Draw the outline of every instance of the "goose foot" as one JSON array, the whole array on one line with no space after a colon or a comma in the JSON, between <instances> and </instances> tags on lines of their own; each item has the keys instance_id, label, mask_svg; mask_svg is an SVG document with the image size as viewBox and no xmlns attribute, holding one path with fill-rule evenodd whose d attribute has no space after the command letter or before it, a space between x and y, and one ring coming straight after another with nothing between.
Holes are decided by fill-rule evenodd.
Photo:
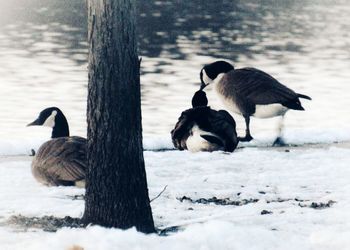
<instances>
[{"instance_id":1,"label":"goose foot","mask_svg":"<svg viewBox=\"0 0 350 250\"><path fill-rule=\"evenodd\" d=\"M238 140L242 142L248 142L254 139L253 138L250 134L248 134L244 137L238 137Z\"/></svg>"},{"instance_id":2,"label":"goose foot","mask_svg":"<svg viewBox=\"0 0 350 250\"><path fill-rule=\"evenodd\" d=\"M287 145L284 141L282 137L277 137L272 146L277 147L282 147Z\"/></svg>"}]
</instances>

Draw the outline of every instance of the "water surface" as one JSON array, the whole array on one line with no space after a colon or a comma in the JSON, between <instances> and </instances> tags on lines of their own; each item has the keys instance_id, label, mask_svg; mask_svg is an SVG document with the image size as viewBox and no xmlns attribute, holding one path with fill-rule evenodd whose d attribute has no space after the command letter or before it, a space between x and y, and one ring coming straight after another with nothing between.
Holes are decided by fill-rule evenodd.
<instances>
[{"instance_id":1,"label":"water surface","mask_svg":"<svg viewBox=\"0 0 350 250\"><path fill-rule=\"evenodd\" d=\"M254 66L270 73L283 83L298 92L309 95L313 98L313 102L303 101L306 112L290 111L286 117L286 127L290 130L331 131L350 128L349 106L350 76L350 4L345 0L333 1L303 0L289 1L239 1L223 0L218 2L206 0L184 1L152 1L140 0L139 5L139 17L138 22L140 54L143 58L142 65L142 94L143 126L144 136L167 135L172 128L181 112L190 107L191 95L199 88L199 71L204 64L220 59L230 60L236 67ZM0 138L29 137L36 131L23 127L35 118L41 109L51 106L58 106L63 110L69 120L72 134L86 136L87 57L85 0L14 0L10 1L0 0ZM277 119L258 120L253 118L252 131L257 137L272 133L277 125ZM216 108L222 108L221 104L214 94L209 91L209 103ZM244 128L241 117L234 115L240 131Z\"/></svg>"}]
</instances>

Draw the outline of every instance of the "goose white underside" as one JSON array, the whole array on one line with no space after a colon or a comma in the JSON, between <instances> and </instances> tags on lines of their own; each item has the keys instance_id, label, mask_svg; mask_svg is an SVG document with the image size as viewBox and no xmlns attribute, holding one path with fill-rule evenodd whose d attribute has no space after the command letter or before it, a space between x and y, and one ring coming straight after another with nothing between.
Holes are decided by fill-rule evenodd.
<instances>
[{"instance_id":1,"label":"goose white underside","mask_svg":"<svg viewBox=\"0 0 350 250\"><path fill-rule=\"evenodd\" d=\"M276 104L260 105L256 105L256 110L253 116L259 118L270 118L278 116L283 116L288 110L288 108L278 103L274 103Z\"/></svg>"},{"instance_id":2,"label":"goose white underside","mask_svg":"<svg viewBox=\"0 0 350 250\"><path fill-rule=\"evenodd\" d=\"M217 137L215 134L205 131L201 130L196 124L192 129L191 134L188 138L186 142L187 149L192 152L209 151L221 150L220 149L221 147L216 144L211 143L204 139L201 135L208 135L212 136Z\"/></svg>"},{"instance_id":3,"label":"goose white underside","mask_svg":"<svg viewBox=\"0 0 350 250\"><path fill-rule=\"evenodd\" d=\"M255 109L255 113L252 114L253 117L265 119L263 118L270 118L278 116L283 116L288 110L288 108L278 103L273 103L275 104L260 105L256 105ZM219 96L223 103L227 108L230 111L234 113L242 115L241 111L240 110L233 99L229 98L225 98L225 97L219 94Z\"/></svg>"}]
</instances>

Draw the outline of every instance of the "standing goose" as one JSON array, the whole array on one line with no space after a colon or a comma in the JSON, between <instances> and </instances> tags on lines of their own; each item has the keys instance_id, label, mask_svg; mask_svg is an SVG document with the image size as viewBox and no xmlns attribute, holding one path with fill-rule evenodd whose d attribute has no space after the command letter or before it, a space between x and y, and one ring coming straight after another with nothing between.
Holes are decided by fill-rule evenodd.
<instances>
[{"instance_id":1,"label":"standing goose","mask_svg":"<svg viewBox=\"0 0 350 250\"><path fill-rule=\"evenodd\" d=\"M224 61L216 61L214 63L204 66L200 73L200 78L202 83L201 90L211 83L214 83L216 91L223 102L231 112L240 114L244 117L246 125L246 136L238 139L241 141L251 141L253 138L250 133L249 125L251 116L259 118L269 118L277 116L281 116L281 121L279 127L279 134L273 145L283 145L284 143L282 138L283 120L285 114L289 109L298 110L304 110L299 99L300 98L311 100L311 97L297 93L285 86L268 74L260 70L253 68L246 68L236 69L230 64Z\"/></svg>"},{"instance_id":2,"label":"standing goose","mask_svg":"<svg viewBox=\"0 0 350 250\"><path fill-rule=\"evenodd\" d=\"M57 186L61 185L66 186L84 186L85 184L86 160L87 140L84 138L76 136L69 136L69 128L67 120L61 110L56 107L52 107L44 110L40 113L38 118L26 126L35 126L33 125L52 127L52 132L51 139L43 144L35 155L31 166L32 172L37 181L48 186Z\"/></svg>"},{"instance_id":3,"label":"standing goose","mask_svg":"<svg viewBox=\"0 0 350 250\"><path fill-rule=\"evenodd\" d=\"M187 110L182 113L175 127L171 132L172 140L175 147L181 150L189 150L193 152L206 151L212 152L213 151L221 150L229 152L233 152L237 146L238 142L236 131L236 125L234 120L230 114L223 110L216 111L207 106L208 102L205 91L200 90L195 93L192 99L192 104L193 108Z\"/></svg>"}]
</instances>

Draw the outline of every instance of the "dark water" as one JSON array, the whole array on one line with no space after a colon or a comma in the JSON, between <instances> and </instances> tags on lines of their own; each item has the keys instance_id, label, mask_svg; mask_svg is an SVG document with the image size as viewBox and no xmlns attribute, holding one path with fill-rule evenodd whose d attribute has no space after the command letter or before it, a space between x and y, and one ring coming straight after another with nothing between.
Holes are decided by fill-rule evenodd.
<instances>
[{"instance_id":1,"label":"dark water","mask_svg":"<svg viewBox=\"0 0 350 250\"><path fill-rule=\"evenodd\" d=\"M217 1L202 0L186 1L152 1L140 0L138 25L139 33L139 53L143 57L142 76L143 125L145 135L163 135L169 133L181 111L189 107L192 94L198 87L198 80L199 71L203 65L218 59L230 60L236 67L255 66L273 75L283 83L295 90L313 97L313 102L303 102L307 112L289 112L286 123L289 129L303 129L322 130L344 128L350 128L350 117L348 109L350 105L349 85L350 73L350 4L346 0L338 1L299 0L295 1L231 1L227 0ZM85 115L86 105L87 67L86 18L85 1L81 0L0 0L0 136L4 137L29 135L31 131L22 127L32 120L42 108L53 105L61 107L68 117L73 134L85 135L86 129ZM253 130L258 134L274 132L275 120L253 120ZM210 102L213 107L221 108L221 104L213 94L209 93ZM241 119L235 116L241 129Z\"/></svg>"}]
</instances>

